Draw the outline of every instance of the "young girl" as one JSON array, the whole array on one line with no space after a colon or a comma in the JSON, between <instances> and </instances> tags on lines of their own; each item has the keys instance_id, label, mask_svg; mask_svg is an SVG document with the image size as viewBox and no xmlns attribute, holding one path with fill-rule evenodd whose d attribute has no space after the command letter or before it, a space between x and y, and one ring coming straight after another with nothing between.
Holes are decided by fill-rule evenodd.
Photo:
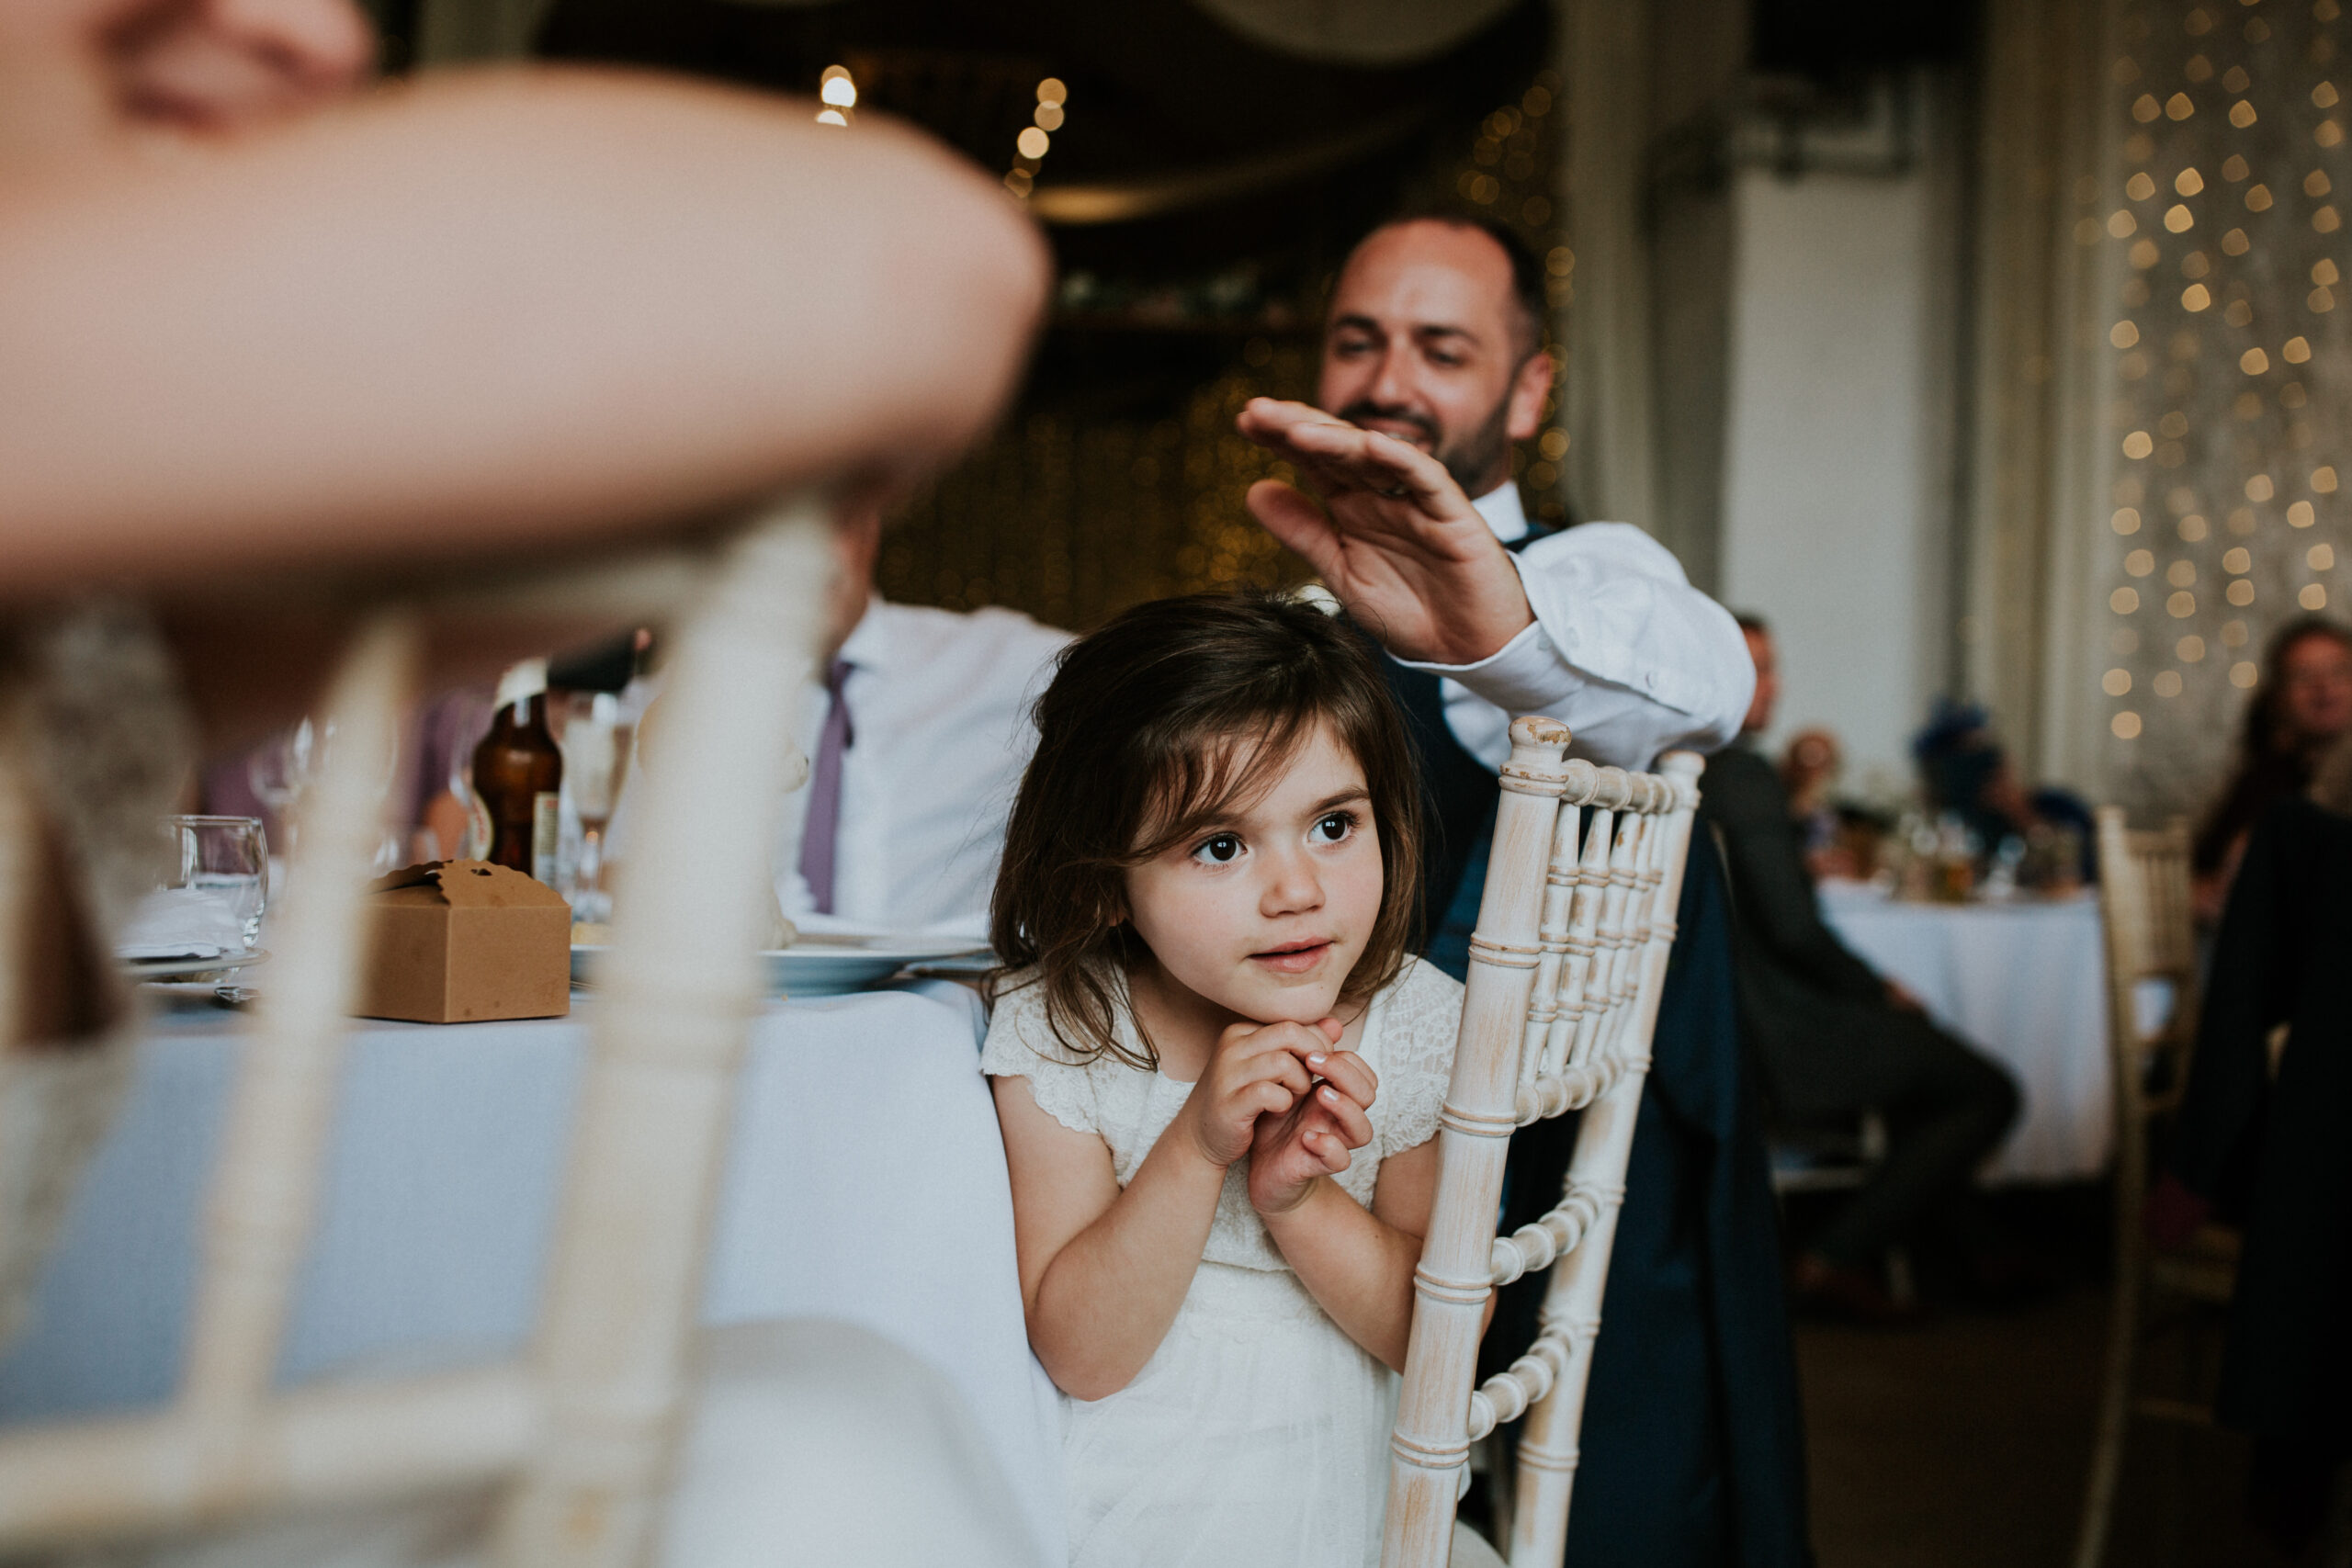
<instances>
[{"instance_id":1,"label":"young girl","mask_svg":"<svg viewBox=\"0 0 2352 1568\"><path fill-rule=\"evenodd\" d=\"M1012 815L993 907L993 942L1006 963L981 1063L993 1082L1011 1170L1023 1297L1033 1348L1069 1399L1066 1451L1073 1564L1356 1568L1378 1558L1396 1385L1411 1321L1411 1280L1434 1189L1436 1125L1449 1075L1461 987L1406 952L1415 895L1417 782L1406 737L1379 674L1354 633L1307 605L1204 595L1141 605L1071 648L1038 708L1040 739Z\"/></svg>"}]
</instances>

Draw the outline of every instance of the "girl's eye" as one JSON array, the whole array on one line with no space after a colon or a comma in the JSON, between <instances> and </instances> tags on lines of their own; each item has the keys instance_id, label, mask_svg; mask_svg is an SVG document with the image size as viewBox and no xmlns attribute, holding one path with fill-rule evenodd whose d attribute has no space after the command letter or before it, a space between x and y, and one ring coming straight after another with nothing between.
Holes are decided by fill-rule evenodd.
<instances>
[{"instance_id":1,"label":"girl's eye","mask_svg":"<svg viewBox=\"0 0 2352 1568\"><path fill-rule=\"evenodd\" d=\"M1355 818L1348 812L1333 812L1319 819L1309 832L1310 842L1326 844L1337 842L1346 838L1355 826Z\"/></svg>"},{"instance_id":2,"label":"girl's eye","mask_svg":"<svg viewBox=\"0 0 2352 1568\"><path fill-rule=\"evenodd\" d=\"M1237 835L1227 833L1216 835L1205 840L1193 851L1193 857L1196 862L1206 864L1227 864L1238 859L1243 851L1242 843Z\"/></svg>"}]
</instances>

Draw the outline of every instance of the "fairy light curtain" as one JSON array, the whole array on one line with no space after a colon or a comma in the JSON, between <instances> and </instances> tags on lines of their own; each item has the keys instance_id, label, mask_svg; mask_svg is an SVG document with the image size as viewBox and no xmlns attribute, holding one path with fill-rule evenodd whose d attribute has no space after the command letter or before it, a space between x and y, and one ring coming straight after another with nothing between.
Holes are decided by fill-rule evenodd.
<instances>
[{"instance_id":1,"label":"fairy light curtain","mask_svg":"<svg viewBox=\"0 0 2352 1568\"><path fill-rule=\"evenodd\" d=\"M2351 609L2342 475L2349 465L2344 215L2352 171L2346 138L2340 0L2165 0L2120 8L2107 68L2113 159L2075 223L2075 243L2098 249L2113 292L2100 344L2110 470L2107 504L2078 522L2098 537L2088 590L2099 632L2077 677L2096 682L2098 696L2084 716L2110 795L2144 811L2195 810L2222 773L2267 635L2296 615Z\"/></svg>"}]
</instances>

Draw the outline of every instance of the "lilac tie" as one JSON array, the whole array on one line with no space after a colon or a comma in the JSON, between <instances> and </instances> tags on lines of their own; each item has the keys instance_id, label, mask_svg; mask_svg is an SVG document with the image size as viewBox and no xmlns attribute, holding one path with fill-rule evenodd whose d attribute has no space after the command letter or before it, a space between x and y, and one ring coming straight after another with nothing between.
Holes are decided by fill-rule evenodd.
<instances>
[{"instance_id":1,"label":"lilac tie","mask_svg":"<svg viewBox=\"0 0 2352 1568\"><path fill-rule=\"evenodd\" d=\"M843 754L854 742L854 732L844 696L845 681L853 666L837 656L829 664L826 680L828 710L817 749L798 865L819 913L834 912L837 852Z\"/></svg>"}]
</instances>

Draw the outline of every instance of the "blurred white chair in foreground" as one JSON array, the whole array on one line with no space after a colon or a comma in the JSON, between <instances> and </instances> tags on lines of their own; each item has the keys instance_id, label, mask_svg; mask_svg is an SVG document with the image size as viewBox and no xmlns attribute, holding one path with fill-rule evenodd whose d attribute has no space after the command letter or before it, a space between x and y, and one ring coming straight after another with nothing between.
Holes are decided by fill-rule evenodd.
<instances>
[{"instance_id":1,"label":"blurred white chair in foreground","mask_svg":"<svg viewBox=\"0 0 2352 1568\"><path fill-rule=\"evenodd\" d=\"M536 1347L528 1359L455 1373L277 1390L273 1383L339 1086L340 1044L366 935L359 896L376 844L377 788L417 653L413 611L374 610L356 631L327 703L341 737L314 791L265 1005L243 1048L208 1205L204 1247L178 1398L161 1413L14 1428L0 1437L0 1554L151 1538L334 1507L361 1511L319 1529L322 1563L359 1549L350 1520L390 1500L462 1492L492 1498L489 1560L503 1568L636 1568L653 1560L674 1441L688 1419L689 1354L734 1076L764 988L755 957L771 920L768 841L791 758L789 717L818 652L834 556L823 506L808 498L786 504L714 549L633 560L484 595L485 610L589 600L636 614L680 612L662 730L667 764L642 778L641 852L625 870ZM411 1538L421 1562L463 1545ZM226 1550L257 1562L266 1530ZM0 873L25 863L15 844L0 844Z\"/></svg>"}]
</instances>

